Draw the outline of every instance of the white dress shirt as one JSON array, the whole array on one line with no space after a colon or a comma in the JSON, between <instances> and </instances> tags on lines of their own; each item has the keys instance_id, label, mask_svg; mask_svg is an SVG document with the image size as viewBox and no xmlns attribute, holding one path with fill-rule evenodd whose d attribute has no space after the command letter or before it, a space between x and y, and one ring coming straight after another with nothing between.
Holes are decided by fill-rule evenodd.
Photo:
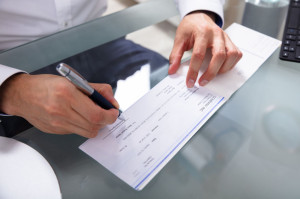
<instances>
[{"instance_id":1,"label":"white dress shirt","mask_svg":"<svg viewBox=\"0 0 300 199\"><path fill-rule=\"evenodd\" d=\"M12 48L28 42L70 27L78 25L101 16L107 8L107 0L27 0L0 0L0 50ZM219 26L222 26L223 20L223 8L224 0L175 0L182 19L188 13L197 10L204 10L211 11L217 14L219 19L217 22ZM4 81L11 76L22 71L0 64L0 87Z\"/></svg>"}]
</instances>

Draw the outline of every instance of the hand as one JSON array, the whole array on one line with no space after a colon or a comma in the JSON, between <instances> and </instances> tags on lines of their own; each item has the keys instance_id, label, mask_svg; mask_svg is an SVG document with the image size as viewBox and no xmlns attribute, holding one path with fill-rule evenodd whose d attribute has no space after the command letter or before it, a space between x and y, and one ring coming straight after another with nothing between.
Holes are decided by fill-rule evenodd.
<instances>
[{"instance_id":1,"label":"hand","mask_svg":"<svg viewBox=\"0 0 300 199\"><path fill-rule=\"evenodd\" d=\"M241 51L234 45L228 36L220 27L215 24L214 15L213 13L198 11L190 14L184 17L177 29L173 48L169 60L170 61L169 74L175 73L178 69L184 52L193 48L191 60L186 80L187 87L193 87L197 79L198 74L208 48L211 48L212 53L212 57L207 69L199 79L199 85L204 86L219 73L224 73L232 69L237 62L241 59L242 55Z\"/></svg>"},{"instance_id":2,"label":"hand","mask_svg":"<svg viewBox=\"0 0 300 199\"><path fill-rule=\"evenodd\" d=\"M115 109L105 110L97 105L87 96L80 91L71 83L66 79L62 77L53 75L39 75L17 74L7 80L2 84L0 92L0 110L8 114L20 116L24 118L43 132L59 134L66 134L75 133L88 138L95 137L100 129L106 125L112 123L117 119L119 112ZM112 89L109 84L90 84L94 88L116 107L120 107L115 99L114 100Z\"/></svg>"}]
</instances>

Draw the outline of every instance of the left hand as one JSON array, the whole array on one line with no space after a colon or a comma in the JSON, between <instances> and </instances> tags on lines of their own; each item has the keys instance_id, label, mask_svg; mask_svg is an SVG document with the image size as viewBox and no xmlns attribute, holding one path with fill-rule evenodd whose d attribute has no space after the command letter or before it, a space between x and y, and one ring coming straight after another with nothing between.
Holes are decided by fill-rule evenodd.
<instances>
[{"instance_id":1,"label":"left hand","mask_svg":"<svg viewBox=\"0 0 300 199\"><path fill-rule=\"evenodd\" d=\"M180 65L182 56L183 56L184 52L193 48L193 50L189 68L186 80L187 87L193 87L197 79L198 74L208 48L211 48L212 53L212 57L207 69L199 79L199 85L204 86L219 73L224 73L232 69L241 58L243 53L234 45L228 36L215 22L215 14L213 13L202 11L197 11L185 16L178 27L176 34L173 48L169 58L170 65L169 70L169 74L175 73L178 69Z\"/></svg>"}]
</instances>

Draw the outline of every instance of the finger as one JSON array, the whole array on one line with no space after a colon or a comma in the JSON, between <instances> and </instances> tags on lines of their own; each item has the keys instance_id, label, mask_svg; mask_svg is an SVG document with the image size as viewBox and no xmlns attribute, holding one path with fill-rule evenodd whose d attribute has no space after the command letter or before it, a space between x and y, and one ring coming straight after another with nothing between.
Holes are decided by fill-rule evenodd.
<instances>
[{"instance_id":1,"label":"finger","mask_svg":"<svg viewBox=\"0 0 300 199\"><path fill-rule=\"evenodd\" d=\"M112 87L108 84L99 84L91 83L91 86L97 91L106 99L116 108L119 109L119 104L114 97Z\"/></svg>"},{"instance_id":2,"label":"finger","mask_svg":"<svg viewBox=\"0 0 300 199\"><path fill-rule=\"evenodd\" d=\"M86 110L88 115L82 116L91 123L94 124L101 124L105 125L114 123L117 119L119 114L119 110L115 109L106 110L95 104L94 105L94 106L88 110L88 107ZM76 110L75 108L74 110ZM86 113L85 111L84 113Z\"/></svg>"},{"instance_id":3,"label":"finger","mask_svg":"<svg viewBox=\"0 0 300 199\"><path fill-rule=\"evenodd\" d=\"M233 68L241 59L243 55L241 51L238 49L238 57L235 61L235 62L232 67Z\"/></svg>"},{"instance_id":4,"label":"finger","mask_svg":"<svg viewBox=\"0 0 300 199\"><path fill-rule=\"evenodd\" d=\"M230 41L235 48L237 53L237 57L235 61L231 67L231 68L235 66L240 59L241 59L243 54L242 53L239 49L231 40L227 34L225 32L226 40L229 41Z\"/></svg>"},{"instance_id":5,"label":"finger","mask_svg":"<svg viewBox=\"0 0 300 199\"><path fill-rule=\"evenodd\" d=\"M242 57L242 52L238 49L237 48L238 53L238 57L237 58L231 66L232 67L228 69L230 70L234 67L235 67L238 62L239 62Z\"/></svg>"},{"instance_id":6,"label":"finger","mask_svg":"<svg viewBox=\"0 0 300 199\"><path fill-rule=\"evenodd\" d=\"M243 55L243 54L237 47L238 56L234 63L233 64L232 68L240 61Z\"/></svg>"},{"instance_id":7,"label":"finger","mask_svg":"<svg viewBox=\"0 0 300 199\"><path fill-rule=\"evenodd\" d=\"M217 35L219 36L214 36L215 39L214 39L212 47L212 56L211 60L207 69L202 75L199 79L199 84L200 86L204 86L216 76L219 70L223 64L225 60L226 56L225 45L224 40L222 34Z\"/></svg>"},{"instance_id":8,"label":"finger","mask_svg":"<svg viewBox=\"0 0 300 199\"><path fill-rule=\"evenodd\" d=\"M70 132L67 132L61 129L54 127L52 127L49 123L49 122L42 121L40 118L30 117L32 118L28 118L27 121L34 126L43 132L47 133L56 134L70 134Z\"/></svg>"},{"instance_id":9,"label":"finger","mask_svg":"<svg viewBox=\"0 0 300 199\"><path fill-rule=\"evenodd\" d=\"M96 124L91 124L85 128L82 126L73 122L72 120L61 120L61 127L60 124L56 124L56 126L60 127L61 131L61 133L59 134L65 133L63 134L68 134L72 133L77 134L84 137L91 138L95 137L98 134L99 130L105 126L104 124L100 124L94 125Z\"/></svg>"},{"instance_id":10,"label":"finger","mask_svg":"<svg viewBox=\"0 0 300 199\"><path fill-rule=\"evenodd\" d=\"M73 133L87 138L91 138L96 137L96 136L101 128L102 128L106 125L98 125L97 128L96 128L89 130L85 129L80 126L65 120L60 120L58 121L52 125L56 129L53 133L53 131L49 131L48 133L61 134L71 134Z\"/></svg>"},{"instance_id":11,"label":"finger","mask_svg":"<svg viewBox=\"0 0 300 199\"><path fill-rule=\"evenodd\" d=\"M205 40L199 38L199 39L196 40L194 46L189 68L187 75L186 82L188 88L189 88L193 87L197 79L198 74L201 66L203 62L205 56L208 43L208 42L205 38Z\"/></svg>"},{"instance_id":12,"label":"finger","mask_svg":"<svg viewBox=\"0 0 300 199\"><path fill-rule=\"evenodd\" d=\"M224 73L228 71L232 68L234 67L234 66L241 57L241 52L239 50L233 43L227 35L226 32L224 38L225 38L226 54L226 59L219 71L219 73Z\"/></svg>"},{"instance_id":13,"label":"finger","mask_svg":"<svg viewBox=\"0 0 300 199\"><path fill-rule=\"evenodd\" d=\"M29 122L42 131L46 133L57 134L62 134L60 135L66 134L70 134L74 133L80 135L84 137L91 138L96 136L98 132L99 131L88 131L85 129L84 129L77 125L75 125L64 120L65 119L60 118L57 120L53 120L50 125L48 122L41 121L39 118L31 118L31 120L29 120ZM99 126L99 129L103 127Z\"/></svg>"},{"instance_id":14,"label":"finger","mask_svg":"<svg viewBox=\"0 0 300 199\"><path fill-rule=\"evenodd\" d=\"M79 92L74 93L74 100L71 101L71 106L74 111L75 111L88 121L94 124L110 124L114 122L117 118L120 112L116 109L105 110L96 104L87 96L82 93L83 92L77 91Z\"/></svg>"},{"instance_id":15,"label":"finger","mask_svg":"<svg viewBox=\"0 0 300 199\"><path fill-rule=\"evenodd\" d=\"M183 39L175 39L173 48L169 57L169 64L170 64L168 72L170 74L174 74L179 69L182 57L184 53L185 49Z\"/></svg>"},{"instance_id":16,"label":"finger","mask_svg":"<svg viewBox=\"0 0 300 199\"><path fill-rule=\"evenodd\" d=\"M102 124L106 125L114 123L117 119L119 115L119 111L118 109L114 109L106 110L99 107L99 113L101 110L101 115L95 115L91 117L91 121L95 124Z\"/></svg>"},{"instance_id":17,"label":"finger","mask_svg":"<svg viewBox=\"0 0 300 199\"><path fill-rule=\"evenodd\" d=\"M68 117L60 118L60 120L65 121L75 126L77 126L83 129L88 132L92 133L96 133L97 132L102 128L104 124L95 124L89 121L85 118L80 115L79 113L72 109L71 109L69 113L68 112Z\"/></svg>"}]
</instances>

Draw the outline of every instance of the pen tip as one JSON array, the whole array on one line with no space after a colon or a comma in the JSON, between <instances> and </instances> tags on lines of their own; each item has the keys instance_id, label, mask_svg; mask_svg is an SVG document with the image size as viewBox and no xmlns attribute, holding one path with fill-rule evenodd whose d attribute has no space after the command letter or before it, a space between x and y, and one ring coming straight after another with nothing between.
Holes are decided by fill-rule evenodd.
<instances>
[{"instance_id":1,"label":"pen tip","mask_svg":"<svg viewBox=\"0 0 300 199\"><path fill-rule=\"evenodd\" d=\"M125 121L125 119L123 115L121 115L117 118L123 121Z\"/></svg>"}]
</instances>

